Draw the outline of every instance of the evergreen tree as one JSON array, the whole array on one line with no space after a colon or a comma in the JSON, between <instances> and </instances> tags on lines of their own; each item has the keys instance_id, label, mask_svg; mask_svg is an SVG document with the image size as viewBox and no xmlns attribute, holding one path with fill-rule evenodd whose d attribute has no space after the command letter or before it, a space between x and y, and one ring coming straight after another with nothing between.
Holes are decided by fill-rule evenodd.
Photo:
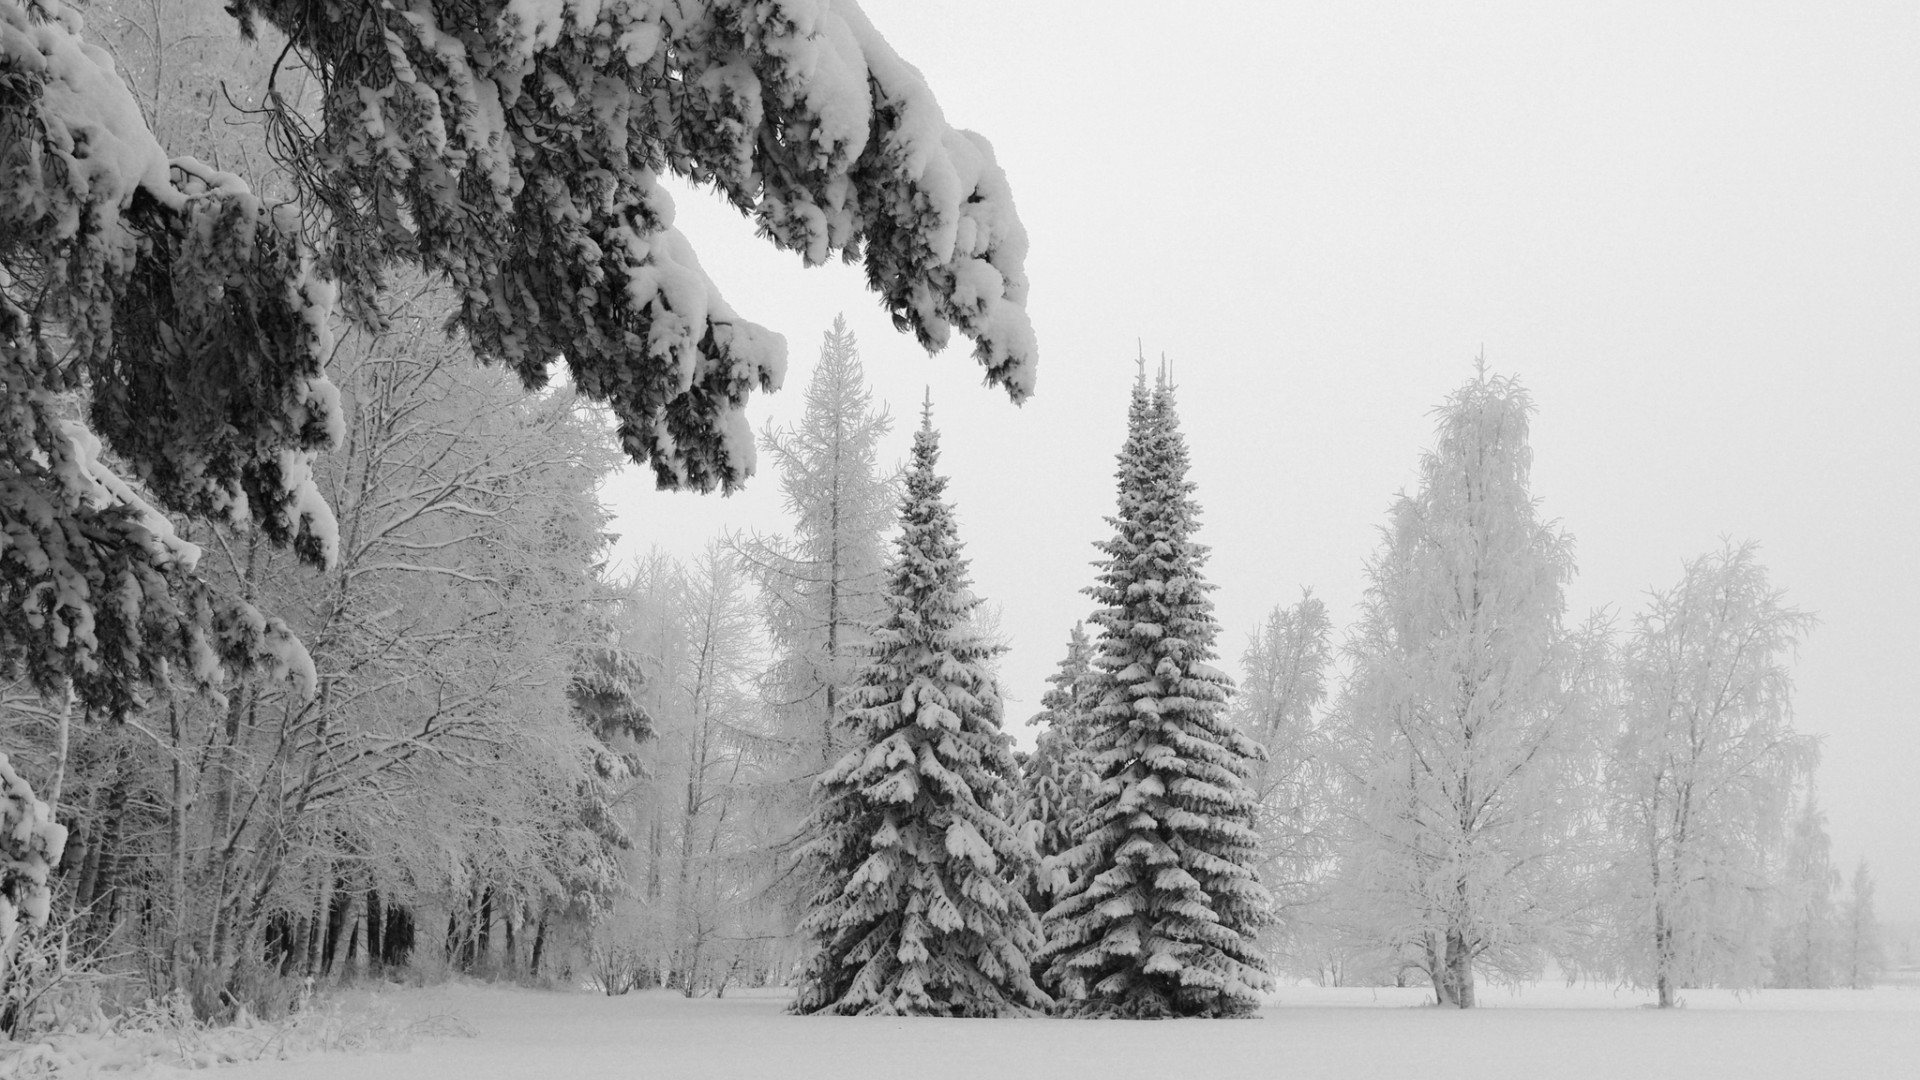
<instances>
[{"instance_id":1,"label":"evergreen tree","mask_svg":"<svg viewBox=\"0 0 1920 1080\"><path fill-rule=\"evenodd\" d=\"M1050 908L1066 879L1057 860L1078 842L1097 778L1086 750L1089 699L1095 683L1092 646L1081 622L1071 630L1067 655L1049 678L1050 689L1042 697L1042 709L1028 724L1041 727L1034 752L1022 773L1019 821L1028 829L1041 863L1028 891L1029 903L1037 913Z\"/></svg>"},{"instance_id":2,"label":"evergreen tree","mask_svg":"<svg viewBox=\"0 0 1920 1080\"><path fill-rule=\"evenodd\" d=\"M1875 884L1866 861L1858 861L1852 880L1851 893L1843 910L1841 922L1841 961L1846 985L1854 989L1872 988L1885 960L1881 931L1874 909Z\"/></svg>"},{"instance_id":3,"label":"evergreen tree","mask_svg":"<svg viewBox=\"0 0 1920 1080\"><path fill-rule=\"evenodd\" d=\"M1088 591L1102 607L1092 618L1099 627L1096 698L1088 743L1100 781L1079 842L1061 861L1073 872L1060 901L1047 913L1049 978L1061 987L1067 1011L1082 1015L1146 1018L1249 1015L1270 980L1254 935L1269 918L1270 899L1253 870L1259 844L1246 777L1260 750L1230 719L1226 706L1231 681L1208 664L1217 630L1201 571L1206 549L1192 539L1198 512L1171 389L1164 376L1151 394L1143 372L1131 399L1128 436L1119 459L1119 504L1097 584Z\"/></svg>"},{"instance_id":4,"label":"evergreen tree","mask_svg":"<svg viewBox=\"0 0 1920 1080\"><path fill-rule=\"evenodd\" d=\"M338 557L335 517L315 483L314 455L344 438L339 394L326 372L334 298L356 324L383 327L392 267L411 264L447 282L460 305L449 320L479 356L540 387L559 362L580 394L611 407L622 447L666 488L735 489L753 470L754 446L742 412L750 392L781 383L786 344L730 309L676 228L663 172L713 186L773 244L818 264L838 251L860 262L897 324L934 351L956 330L973 338L988 380L1022 401L1032 389L1036 345L1025 310L1027 238L987 141L948 126L921 75L890 48L856 5L728 0L582 6L566 18L507 0L426 0L410 6L239 0L227 6L245 37L264 27L287 36L273 62L315 74L306 97L268 78L259 110L297 200L284 200L162 144L120 72L61 0L0 0L0 471L20 478L0 490L0 618L0 661L51 695L72 688L88 710L124 714L165 669L210 686L245 668L290 674L311 692L311 659L280 623L208 592L195 546L178 538L165 515L187 513L251 524L316 565Z\"/></svg>"},{"instance_id":5,"label":"evergreen tree","mask_svg":"<svg viewBox=\"0 0 1920 1080\"><path fill-rule=\"evenodd\" d=\"M1016 769L1008 738L1000 729L1001 701L987 665L1000 648L971 630L968 617L979 601L971 596L952 509L942 498L947 480L935 472L938 450L929 409L916 436L887 591L888 617L876 631L846 719L854 745L819 781L810 852L823 882L805 927L815 942L793 1009L799 1013L995 1016L1026 1012L1049 1004L1030 974L1040 927L1017 886L1036 856L1007 820Z\"/></svg>"}]
</instances>

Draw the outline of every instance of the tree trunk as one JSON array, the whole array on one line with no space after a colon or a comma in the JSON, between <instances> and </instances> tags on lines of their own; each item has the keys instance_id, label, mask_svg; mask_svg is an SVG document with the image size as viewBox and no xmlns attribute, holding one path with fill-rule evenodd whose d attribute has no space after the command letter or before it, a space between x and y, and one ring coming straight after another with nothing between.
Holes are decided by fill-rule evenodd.
<instances>
[{"instance_id":1,"label":"tree trunk","mask_svg":"<svg viewBox=\"0 0 1920 1080\"><path fill-rule=\"evenodd\" d=\"M1658 1007L1664 1009L1673 1007L1675 1003L1672 970L1673 931L1668 922L1665 905L1655 902L1655 973Z\"/></svg>"},{"instance_id":2,"label":"tree trunk","mask_svg":"<svg viewBox=\"0 0 1920 1080\"><path fill-rule=\"evenodd\" d=\"M528 968L529 978L538 979L540 967L543 955L547 923L547 912L543 908L536 924L535 933Z\"/></svg>"},{"instance_id":3,"label":"tree trunk","mask_svg":"<svg viewBox=\"0 0 1920 1080\"><path fill-rule=\"evenodd\" d=\"M474 962L484 967L489 963L491 951L491 934L493 918L493 891L490 884L481 888L478 911L475 922L475 935Z\"/></svg>"},{"instance_id":4,"label":"tree trunk","mask_svg":"<svg viewBox=\"0 0 1920 1080\"><path fill-rule=\"evenodd\" d=\"M1464 1009L1473 1007L1475 1003L1475 989L1471 949L1462 932L1457 929L1449 929L1446 938L1443 979L1446 991L1442 1004Z\"/></svg>"},{"instance_id":5,"label":"tree trunk","mask_svg":"<svg viewBox=\"0 0 1920 1080\"><path fill-rule=\"evenodd\" d=\"M367 966L370 971L377 970L384 960L382 949L382 925L383 915L380 897L376 889L369 887L366 892L366 925L365 930Z\"/></svg>"},{"instance_id":6,"label":"tree trunk","mask_svg":"<svg viewBox=\"0 0 1920 1080\"><path fill-rule=\"evenodd\" d=\"M519 905L515 902L508 902L504 907L501 920L503 931L503 956L501 968L510 978L516 976L517 956L515 927Z\"/></svg>"},{"instance_id":7,"label":"tree trunk","mask_svg":"<svg viewBox=\"0 0 1920 1080\"><path fill-rule=\"evenodd\" d=\"M168 884L171 909L168 932L171 938L169 953L169 980L172 990L186 990L188 982L186 868L186 818L188 810L185 733L179 706L163 684L159 689L166 700L169 736L172 744L171 785L168 819Z\"/></svg>"},{"instance_id":8,"label":"tree trunk","mask_svg":"<svg viewBox=\"0 0 1920 1080\"><path fill-rule=\"evenodd\" d=\"M342 881L337 889L329 923L328 947L324 975L343 978L346 974L346 960L349 955L352 939L357 936L361 894Z\"/></svg>"},{"instance_id":9,"label":"tree trunk","mask_svg":"<svg viewBox=\"0 0 1920 1080\"><path fill-rule=\"evenodd\" d=\"M316 976L322 974L321 963L325 955L332 904L332 889L333 879L330 869L323 869L319 876L319 886L313 920L312 932L309 936L304 961L304 974Z\"/></svg>"}]
</instances>

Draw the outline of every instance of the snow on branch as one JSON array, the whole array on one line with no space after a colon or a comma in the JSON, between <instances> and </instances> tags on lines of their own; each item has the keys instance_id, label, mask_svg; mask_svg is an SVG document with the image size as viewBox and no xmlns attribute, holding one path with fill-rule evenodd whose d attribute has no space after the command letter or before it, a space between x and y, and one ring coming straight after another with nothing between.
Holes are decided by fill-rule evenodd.
<instances>
[{"instance_id":1,"label":"snow on branch","mask_svg":"<svg viewBox=\"0 0 1920 1080\"><path fill-rule=\"evenodd\" d=\"M132 705L138 688L175 671L210 691L235 668L262 666L311 687L312 662L285 625L243 603L219 599L194 572L200 549L178 536L162 509L255 524L311 561L328 562L336 547L334 519L313 481L311 455L340 438L339 396L323 371L333 290L316 276L299 238L295 214L264 204L245 183L190 159L168 160L106 52L83 41L81 18L56 0L0 0L0 387L0 609L19 613L0 626L0 654L44 691L72 686L88 708L119 715ZM85 421L72 417L75 399L86 401Z\"/></svg>"},{"instance_id":2,"label":"snow on branch","mask_svg":"<svg viewBox=\"0 0 1920 1080\"><path fill-rule=\"evenodd\" d=\"M28 782L13 768L6 753L0 753L0 974L4 974L5 963L22 915L32 926L44 925L49 914L50 892L48 881L49 871L59 863L67 838L67 828L57 823L46 802L37 798Z\"/></svg>"},{"instance_id":3,"label":"snow on branch","mask_svg":"<svg viewBox=\"0 0 1920 1080\"><path fill-rule=\"evenodd\" d=\"M1034 340L1024 306L1026 237L988 143L948 126L920 75L894 53L854 4L843 0L416 0L402 4L242 0L231 7L247 27L262 19L289 35L327 83L320 128L311 131L284 105L295 174L332 220L331 270L343 282L349 311L377 325L381 267L399 258L444 273L464 299L457 321L484 356L510 365L532 386L545 382L550 364L564 357L577 387L614 406L624 447L667 487L734 488L753 470L754 446L741 410L752 388L774 389L784 374L785 342L741 318L722 300L673 222L673 206L656 179L669 172L713 185L774 243L818 264L836 252L859 261L898 325L935 350L957 329L973 337L988 379L1022 400L1033 388Z\"/></svg>"}]
</instances>

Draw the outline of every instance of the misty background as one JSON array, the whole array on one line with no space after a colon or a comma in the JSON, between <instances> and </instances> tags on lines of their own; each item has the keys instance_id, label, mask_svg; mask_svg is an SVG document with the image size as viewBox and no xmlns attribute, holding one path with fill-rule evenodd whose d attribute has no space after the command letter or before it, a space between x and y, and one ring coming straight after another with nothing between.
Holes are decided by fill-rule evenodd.
<instances>
[{"instance_id":1,"label":"misty background","mask_svg":"<svg viewBox=\"0 0 1920 1080\"><path fill-rule=\"evenodd\" d=\"M1578 544L1569 616L1605 607L1625 626L1649 589L1674 585L1684 559L1748 538L1789 602L1821 617L1796 664L1796 726L1823 740L1817 782L1841 869L1870 860L1885 921L1920 921L1920 723L1907 686L1920 664L1920 423L1920 13L1913 3L1622 3L1581 9L1520 4L1199 3L1102 5L982 0L866 0L873 24L925 73L952 123L989 135L1032 239L1030 307L1043 353L1038 393L1022 408L983 388L964 344L932 359L890 325L855 269L837 264L802 273L712 196L679 188L679 223L735 309L788 338L787 390L752 402L754 426L792 424L824 330L844 312L876 392L897 417L888 457L903 460L921 396L929 387L977 591L1002 611L1007 726L1021 742L1073 622L1088 615L1094 542L1105 534L1136 349L1172 360L1203 516L1225 668L1235 673L1247 636L1268 610L1311 586L1344 632L1393 495L1413 485L1436 407L1484 353L1490 370L1518 375L1535 397L1533 490ZM605 490L626 560L653 546L689 556L722 528L784 530L776 479L764 465L747 491L729 498L659 493L633 468Z\"/></svg>"}]
</instances>

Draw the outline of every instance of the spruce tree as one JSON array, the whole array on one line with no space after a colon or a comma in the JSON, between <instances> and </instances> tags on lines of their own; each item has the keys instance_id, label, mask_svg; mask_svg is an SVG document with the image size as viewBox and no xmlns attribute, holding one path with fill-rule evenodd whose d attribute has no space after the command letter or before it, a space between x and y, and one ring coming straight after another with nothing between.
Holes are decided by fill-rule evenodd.
<instances>
[{"instance_id":1,"label":"spruce tree","mask_svg":"<svg viewBox=\"0 0 1920 1080\"><path fill-rule=\"evenodd\" d=\"M1035 845L1040 864L1028 890L1029 903L1037 913L1050 909L1066 879L1058 860L1078 842L1096 780L1086 748L1090 695L1095 683L1092 644L1080 622L1071 631L1067 655L1048 679L1051 688L1042 696L1043 709L1028 722L1041 728L1034 752L1022 773L1019 818Z\"/></svg>"},{"instance_id":2,"label":"spruce tree","mask_svg":"<svg viewBox=\"0 0 1920 1080\"><path fill-rule=\"evenodd\" d=\"M1240 1016L1252 1013L1270 980L1254 934L1269 919L1270 901L1254 870L1258 844L1245 777L1260 748L1237 729L1226 709L1231 680L1210 665L1217 628L1202 571L1206 548L1192 540L1198 511L1171 387L1164 376L1150 394L1143 373L1131 400L1128 437L1120 455L1119 504L1093 596L1098 603L1097 701L1090 718L1089 746L1100 780L1080 843L1062 860L1074 872L1063 897L1047 914L1049 980L1062 988L1066 1011L1081 1015L1147 1018Z\"/></svg>"},{"instance_id":3,"label":"spruce tree","mask_svg":"<svg viewBox=\"0 0 1920 1080\"><path fill-rule=\"evenodd\" d=\"M792 1011L800 1013L1002 1016L1043 1008L1049 1003L1029 971L1040 942L1039 924L1016 885L1036 861L1032 849L1007 821L1016 770L1009 738L1000 729L1001 701L988 665L1001 648L971 630L968 617L979 602L971 593L952 508L943 499L946 480L935 471L939 450L928 410L915 440L886 596L888 609L854 687L846 720L853 746L819 781L810 852L823 883L804 927L814 944Z\"/></svg>"}]
</instances>

